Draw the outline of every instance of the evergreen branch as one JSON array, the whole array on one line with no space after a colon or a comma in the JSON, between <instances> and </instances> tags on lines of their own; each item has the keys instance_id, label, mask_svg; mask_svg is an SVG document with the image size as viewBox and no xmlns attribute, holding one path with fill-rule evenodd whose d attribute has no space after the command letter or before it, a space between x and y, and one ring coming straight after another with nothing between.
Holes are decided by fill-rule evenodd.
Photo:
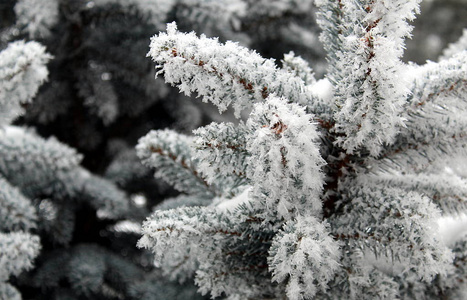
<instances>
[{"instance_id":1,"label":"evergreen branch","mask_svg":"<svg viewBox=\"0 0 467 300\"><path fill-rule=\"evenodd\" d=\"M210 205L213 200L212 198L203 196L187 195L182 194L174 198L170 198L166 199L157 205L154 209L157 210L167 210L181 207L204 206Z\"/></svg>"},{"instance_id":2,"label":"evergreen branch","mask_svg":"<svg viewBox=\"0 0 467 300\"><path fill-rule=\"evenodd\" d=\"M10 43L7 48L0 53L0 125L7 125L20 115L24 113L23 104L31 101L37 92L41 84L47 79L48 71L45 65L52 57L44 52L46 48L35 42L25 43L23 40L18 42Z\"/></svg>"},{"instance_id":3,"label":"evergreen branch","mask_svg":"<svg viewBox=\"0 0 467 300\"><path fill-rule=\"evenodd\" d=\"M364 179L375 184L383 185L388 188L395 187L403 189L409 192L415 190L423 194L433 200L434 203L442 210L444 214L458 214L464 211L467 207L467 181L461 178L452 175L442 174L401 174L397 172L387 172L379 174L367 176Z\"/></svg>"},{"instance_id":4,"label":"evergreen branch","mask_svg":"<svg viewBox=\"0 0 467 300\"><path fill-rule=\"evenodd\" d=\"M433 139L429 142L413 144L416 140L415 136L407 140L399 138L398 143L387 149L377 160L370 158L366 159L366 164L371 167L372 172L386 171L394 170L415 173L420 173L425 171L439 161L453 155L463 155L467 154L467 149L465 145L467 133L463 132L447 137L443 136Z\"/></svg>"},{"instance_id":5,"label":"evergreen branch","mask_svg":"<svg viewBox=\"0 0 467 300\"><path fill-rule=\"evenodd\" d=\"M0 231L26 231L37 227L36 223L38 219L36 212L29 199L28 199L16 188L12 186L2 177L0 177Z\"/></svg>"},{"instance_id":6,"label":"evergreen branch","mask_svg":"<svg viewBox=\"0 0 467 300\"><path fill-rule=\"evenodd\" d=\"M463 137L467 131L467 123L462 112L467 106L463 95L467 89L467 52L464 51L447 60L436 63L429 62L425 65L421 67L411 67L409 70L412 77L411 82L411 89L412 93L407 100L402 117L406 119L406 127L402 129L395 143L396 145L408 142L412 144L421 143L434 143L443 136L449 139L449 137Z\"/></svg>"},{"instance_id":7,"label":"evergreen branch","mask_svg":"<svg viewBox=\"0 0 467 300\"><path fill-rule=\"evenodd\" d=\"M231 223L228 213L220 212L211 207L204 208L200 207L184 207L171 210L166 210L162 211L158 210L154 212L154 214L143 223L143 234L148 238L157 238L160 234L161 231L167 231L170 233L178 234L184 232L188 234L198 235L202 236L203 232L210 232L213 234L219 233L226 227L224 222ZM146 241L140 243L140 247L145 247L154 246L151 244L147 244ZM199 216L206 216L202 218L203 222L197 223L196 221ZM187 217L186 228L184 225L183 218Z\"/></svg>"},{"instance_id":8,"label":"evergreen branch","mask_svg":"<svg viewBox=\"0 0 467 300\"><path fill-rule=\"evenodd\" d=\"M240 32L240 30L245 30L243 18L249 10L248 5L245 0L219 0L215 1L195 0L182 0L177 2L174 8L177 19L182 20L189 23L189 27L198 32L203 32L209 35L209 33L213 32L231 40L236 40L249 39Z\"/></svg>"},{"instance_id":9,"label":"evergreen branch","mask_svg":"<svg viewBox=\"0 0 467 300\"><path fill-rule=\"evenodd\" d=\"M0 134L0 173L11 183L20 189L24 195L31 198L42 197L49 197L56 201L61 201L73 199L77 201L88 201L91 206L101 210L104 215L111 218L120 217L128 207L128 200L125 194L112 184L91 174L86 170L78 165L83 157L73 149L59 142L53 137L45 140L34 134L17 127L9 126Z\"/></svg>"},{"instance_id":10,"label":"evergreen branch","mask_svg":"<svg viewBox=\"0 0 467 300\"><path fill-rule=\"evenodd\" d=\"M242 110L251 108L255 102L262 102L273 93L285 98L289 101L309 106L310 111L320 111L314 106L322 104L311 94L309 89L301 79L284 70L278 69L272 60L265 59L256 53L231 42L227 42L224 46L213 39L209 39L202 35L199 39L194 33L184 34L177 31L176 24L168 24L167 33L161 33L151 39L151 49L149 54L157 64L156 68L160 69L159 73L163 72L166 82L177 85L181 91L189 95L194 91L204 97L204 101L211 101L223 113L231 104L234 109L236 116L239 117Z\"/></svg>"},{"instance_id":11,"label":"evergreen branch","mask_svg":"<svg viewBox=\"0 0 467 300\"><path fill-rule=\"evenodd\" d=\"M409 69L411 76L411 90L412 92L408 98L406 106L414 110L424 108L427 103L443 104L438 97L449 94L456 95L460 95L465 89L467 85L467 70L465 66L467 59L467 52L462 51L449 58L438 63L431 62L419 67L410 65Z\"/></svg>"},{"instance_id":12,"label":"evergreen branch","mask_svg":"<svg viewBox=\"0 0 467 300\"><path fill-rule=\"evenodd\" d=\"M455 272L454 276L450 276L445 279L450 280L454 279L452 277L456 280L463 282L467 279L467 270L466 266L467 260L467 243L465 235L461 240L457 241L453 246L453 252L455 256L454 259L453 264L455 268Z\"/></svg>"},{"instance_id":13,"label":"evergreen branch","mask_svg":"<svg viewBox=\"0 0 467 300\"><path fill-rule=\"evenodd\" d=\"M228 272L219 272L214 274L214 278L218 279L219 281L221 280L225 280L226 275L228 275L236 273L247 273L259 271L259 272L263 272L268 269L268 265L267 264L263 264L261 265L251 265L247 267L238 267L230 268Z\"/></svg>"},{"instance_id":14,"label":"evergreen branch","mask_svg":"<svg viewBox=\"0 0 467 300\"><path fill-rule=\"evenodd\" d=\"M271 289L268 285L270 279L267 272L266 261L267 253L273 233L263 230L252 230L250 222L245 221L250 219L249 214L245 216L246 211L242 210L232 213L219 211L213 208L187 207L165 211L156 211L152 217L143 224L143 237L138 243L139 247L149 248L155 253L156 261L164 266L165 272L174 272L175 261L180 261L179 256L189 263L184 268L197 266L197 274L195 279L202 292L211 291L213 297L223 292L228 295L233 293L240 286L244 286L246 294L250 292L246 287L250 278L261 279L259 284L264 286L265 290ZM249 253L253 252L264 254L249 256L225 255L225 253L237 251ZM189 251L186 251L186 240L197 241L189 246ZM174 249L182 252L172 258ZM242 272L243 278L236 275L236 272ZM235 285L224 284L227 282L235 282ZM265 271L258 272L258 268Z\"/></svg>"},{"instance_id":15,"label":"evergreen branch","mask_svg":"<svg viewBox=\"0 0 467 300\"><path fill-rule=\"evenodd\" d=\"M199 272L195 282L200 287L199 291L204 295L209 291L213 297L218 297L224 294L239 297L242 299L270 299L282 294L279 286L271 285L270 281L270 277L268 273L267 264L263 264L253 265L246 267L238 267L234 265L226 267L225 265L217 264L213 265L212 268L203 270ZM251 282L255 282L258 288L253 290L251 287ZM228 281L228 285L224 284ZM220 269L223 271L218 271Z\"/></svg>"},{"instance_id":16,"label":"evergreen branch","mask_svg":"<svg viewBox=\"0 0 467 300\"><path fill-rule=\"evenodd\" d=\"M158 148L151 146L149 149L152 153L161 155L169 158L174 162L179 162L182 168L192 173L194 177L198 178L200 182L201 182L207 187L209 187L209 184L203 179L205 178L200 177L197 171L189 166L186 161L182 159L180 161L178 158L175 154L170 153L166 153L161 149L163 148Z\"/></svg>"},{"instance_id":17,"label":"evergreen branch","mask_svg":"<svg viewBox=\"0 0 467 300\"><path fill-rule=\"evenodd\" d=\"M25 72L31 67L32 63L32 61L29 61L24 64L20 66L15 67L15 69L13 70L9 70L5 72L1 72L4 73L2 78L0 78L1 81L10 81L17 76Z\"/></svg>"},{"instance_id":18,"label":"evergreen branch","mask_svg":"<svg viewBox=\"0 0 467 300\"><path fill-rule=\"evenodd\" d=\"M343 8L344 5L342 0L336 1L316 1L316 5L319 9L317 16L317 23L321 28L322 32L320 36L320 39L327 53L327 57L329 61L329 70L332 75L338 71L334 69L337 65L336 63L338 59L338 53L343 50L343 41L342 36L344 27L343 26L343 17L344 13Z\"/></svg>"},{"instance_id":19,"label":"evergreen branch","mask_svg":"<svg viewBox=\"0 0 467 300\"><path fill-rule=\"evenodd\" d=\"M54 137L45 140L34 134L18 127L9 126L0 133L1 137L0 142L0 171L7 180L24 191L25 195L33 195L36 188L43 184L44 189L50 189L51 183L55 181L58 172L70 170L78 166L83 157L74 150L59 142Z\"/></svg>"},{"instance_id":20,"label":"evergreen branch","mask_svg":"<svg viewBox=\"0 0 467 300\"><path fill-rule=\"evenodd\" d=\"M219 229L215 230L209 230L203 231L204 234L213 235L237 236L242 236L241 232L230 231ZM169 226L165 227L160 227L154 230L157 232L165 232L171 234L180 234L184 232L186 230L183 228L178 228L174 226Z\"/></svg>"},{"instance_id":21,"label":"evergreen branch","mask_svg":"<svg viewBox=\"0 0 467 300\"><path fill-rule=\"evenodd\" d=\"M209 74L215 76L218 80L222 80L225 75L217 71L215 67L210 68L205 67L206 63L202 60L196 61L195 57L188 58L183 56L184 55L178 53L176 47L171 49L167 49L172 55L172 57L182 57L186 62L191 63L200 67ZM253 83L242 77L238 75L234 74L229 74L232 78L232 85L238 84L243 87L244 90L248 93L254 93L253 87ZM260 95L262 99L266 99L269 95L267 86L264 86L259 89L261 90Z\"/></svg>"},{"instance_id":22,"label":"evergreen branch","mask_svg":"<svg viewBox=\"0 0 467 300\"><path fill-rule=\"evenodd\" d=\"M34 285L56 290L65 282L70 285L73 295L77 295L87 298L108 298L108 293L115 294L128 294L132 280L142 280L144 274L143 270L139 268L129 261L120 256L94 244L81 244L64 249L58 249L46 256L42 257L42 263L37 269L33 277Z\"/></svg>"},{"instance_id":23,"label":"evergreen branch","mask_svg":"<svg viewBox=\"0 0 467 300\"><path fill-rule=\"evenodd\" d=\"M413 295L415 290L430 297L441 297L448 299L462 297L463 290L463 286L466 280L466 258L467 256L465 235L452 246L452 251L454 255L454 258L451 269L449 273L437 276L433 282L429 285L422 285L416 283L412 285L403 285L405 291L401 291L401 296ZM402 276L398 278L400 282L411 280L410 275L408 276Z\"/></svg>"},{"instance_id":24,"label":"evergreen branch","mask_svg":"<svg viewBox=\"0 0 467 300\"><path fill-rule=\"evenodd\" d=\"M358 247L373 252L376 257L381 256L393 261L397 259L406 266L406 271L411 269L420 277L427 281L437 274L447 272L452 258L448 249L440 246L433 231L436 227L436 222L439 211L427 198L413 192L407 192L394 188L380 189L377 183L372 182L363 177L359 177L355 185L349 189L346 196L350 199L341 215L333 215L330 219L333 234L337 237L351 238L347 241L351 248Z\"/></svg>"},{"instance_id":25,"label":"evergreen branch","mask_svg":"<svg viewBox=\"0 0 467 300\"><path fill-rule=\"evenodd\" d=\"M459 93L464 89L467 87L467 79L463 78L451 83L447 86L438 88L436 91L433 91L420 100L416 105L418 108L425 107L427 103L433 103L436 99L437 98L441 96L445 96L452 93ZM445 83L449 82L452 80L446 79L442 81ZM447 74L443 73L444 77Z\"/></svg>"},{"instance_id":26,"label":"evergreen branch","mask_svg":"<svg viewBox=\"0 0 467 300\"><path fill-rule=\"evenodd\" d=\"M212 261L216 256L216 247L220 246L226 242L226 238L230 236L239 237L236 234L226 235L225 232L236 232L230 225L233 225L226 214L210 209L203 210L199 207L186 207L173 210L161 211L156 211L143 225L142 230L143 236L138 242L138 247L143 248L149 248L154 252L157 263L164 266L164 271L168 273L173 273L170 277L177 277L185 274L175 273L174 267L185 272L192 273L197 265L204 260ZM186 240L196 240L196 243L186 247ZM167 236L178 237L174 239L167 239ZM218 238L212 239L213 235Z\"/></svg>"},{"instance_id":27,"label":"evergreen branch","mask_svg":"<svg viewBox=\"0 0 467 300\"><path fill-rule=\"evenodd\" d=\"M391 262L388 268L384 270L384 264L381 262L375 262L373 257L364 253L359 249L355 249L351 252L349 247L344 245L343 250L346 255L343 255L340 262L342 266L342 272L338 273L335 279L329 283L329 288L325 293L321 292L317 297L330 297L331 299L340 298L343 290L355 299L365 299L367 296L370 299L381 297L383 299L396 299L399 295L399 285L394 279L392 274L388 274L388 269L392 268L395 264Z\"/></svg>"},{"instance_id":28,"label":"evergreen branch","mask_svg":"<svg viewBox=\"0 0 467 300\"><path fill-rule=\"evenodd\" d=\"M192 157L190 148L193 141L192 138L178 134L170 130L165 130L161 131L152 131L144 137L140 139L137 148L137 153L140 159L148 166L156 169L155 176L163 179L173 184L176 189L190 194L210 196L214 196L216 192L200 174L198 171L197 163Z\"/></svg>"},{"instance_id":29,"label":"evergreen branch","mask_svg":"<svg viewBox=\"0 0 467 300\"><path fill-rule=\"evenodd\" d=\"M318 291L326 292L327 284L338 270L338 262L339 257L338 244L329 235L328 229L325 225L314 218L309 218L303 219L299 218L295 221L289 221L285 223L282 230L275 236L269 252L268 263L270 272L272 273L272 280L276 282L282 282L287 281L287 287L285 292L289 299L310 299L315 296Z\"/></svg>"},{"instance_id":30,"label":"evergreen branch","mask_svg":"<svg viewBox=\"0 0 467 300\"><path fill-rule=\"evenodd\" d=\"M247 161L250 155L246 149L247 138L250 133L249 129L242 123L237 126L231 123L212 124L197 129L193 132L197 137L195 144L196 149L194 157L199 162L199 169L210 185L214 184L222 190L222 194L226 196L234 196L241 188L249 183L246 174Z\"/></svg>"},{"instance_id":31,"label":"evergreen branch","mask_svg":"<svg viewBox=\"0 0 467 300\"><path fill-rule=\"evenodd\" d=\"M310 120L310 116L306 114L303 108L294 104L288 104L283 99L275 97L269 97L267 102L263 104L256 104L246 125L253 131L246 149L251 155L248 161L247 175L252 183L253 189L250 194L255 204L263 210L265 215L260 217L267 221L284 219L289 220L302 214L313 215L320 215L322 208L321 197L324 180L321 168L325 164L314 141L319 138L314 125Z\"/></svg>"},{"instance_id":32,"label":"evergreen branch","mask_svg":"<svg viewBox=\"0 0 467 300\"><path fill-rule=\"evenodd\" d=\"M305 60L299 56L295 56L295 53L292 51L287 54L284 54L284 57L282 61L282 68L298 77L302 79L306 85L311 85L317 82L316 81L313 70Z\"/></svg>"},{"instance_id":33,"label":"evergreen branch","mask_svg":"<svg viewBox=\"0 0 467 300\"><path fill-rule=\"evenodd\" d=\"M211 236L224 236L226 239L238 237L252 241L254 240L263 243L271 242L269 239L265 239L259 238L251 234L248 234L242 231L238 230L236 231L219 228L211 228L198 233L199 234L205 234ZM187 228L181 227L174 225L169 225L164 227L159 227L153 230L158 233L164 232L172 235L180 235L186 232ZM233 254L234 252L231 251L227 253ZM238 253L248 253L246 252L237 252ZM156 219L157 217L153 218Z\"/></svg>"},{"instance_id":34,"label":"evergreen branch","mask_svg":"<svg viewBox=\"0 0 467 300\"><path fill-rule=\"evenodd\" d=\"M7 282L0 282L0 297L2 297L4 299L22 299L22 297L20 293L17 289L17 288Z\"/></svg>"},{"instance_id":35,"label":"evergreen branch","mask_svg":"<svg viewBox=\"0 0 467 300\"><path fill-rule=\"evenodd\" d=\"M464 28L461 37L456 42L449 44L447 48L443 50L443 52L439 59L440 61L442 60L446 60L451 58L457 54L463 51L467 50L467 28Z\"/></svg>"},{"instance_id":36,"label":"evergreen branch","mask_svg":"<svg viewBox=\"0 0 467 300\"><path fill-rule=\"evenodd\" d=\"M176 15L185 22L191 22L191 27L200 32L207 32L214 31L218 34L224 34L232 40L236 40L236 33L258 31L258 28L272 26L276 23L284 23L284 20L290 20L304 17L309 15L312 10L312 0L300 1L292 0L283 1L245 0L220 0L216 1L192 0L178 1L175 7Z\"/></svg>"},{"instance_id":37,"label":"evergreen branch","mask_svg":"<svg viewBox=\"0 0 467 300\"><path fill-rule=\"evenodd\" d=\"M357 149L363 147L369 150L372 156L376 156L382 149L383 143L392 143L399 127L403 125L402 119L398 116L402 109L403 99L408 93L405 83L397 78L401 76L402 65L400 58L402 54L403 38L409 34L411 28L404 20L413 18L413 12L418 9L418 1L394 1L390 4L383 1L342 1L331 4L324 1L323 8L334 8L333 13L322 12L321 26L325 29L321 40L328 40L332 38L331 44L335 45L328 49L334 58L335 64L330 71L329 77L335 86L336 108L334 131L344 135L335 141L351 154ZM330 25L335 25L342 30L337 36L330 29Z\"/></svg>"},{"instance_id":38,"label":"evergreen branch","mask_svg":"<svg viewBox=\"0 0 467 300\"><path fill-rule=\"evenodd\" d=\"M47 239L55 245L59 245L68 246L75 232L76 219L75 212L76 206L69 203L54 202L49 199L43 199L40 201L36 201L39 229L46 233Z\"/></svg>"},{"instance_id":39,"label":"evergreen branch","mask_svg":"<svg viewBox=\"0 0 467 300\"><path fill-rule=\"evenodd\" d=\"M39 254L41 247L39 237L23 232L16 232L6 233L0 232L0 249L3 249L0 253L0 282L8 280L9 276L17 276L24 270L32 269L33 264L33 259Z\"/></svg>"},{"instance_id":40,"label":"evergreen branch","mask_svg":"<svg viewBox=\"0 0 467 300\"><path fill-rule=\"evenodd\" d=\"M65 173L61 179L64 186L69 190L72 196L80 201L87 202L91 207L95 208L100 219L121 219L128 212L129 206L129 197L113 183L107 180L98 177L90 173L86 170L82 168L78 168L72 172Z\"/></svg>"},{"instance_id":41,"label":"evergreen branch","mask_svg":"<svg viewBox=\"0 0 467 300\"><path fill-rule=\"evenodd\" d=\"M78 73L80 79L77 84L79 96L84 99L84 105L90 108L90 110L102 119L103 123L107 126L115 121L119 114L118 96L111 82L107 80L102 80L101 75L107 71L105 67L94 64L93 67L87 68L85 72Z\"/></svg>"}]
</instances>

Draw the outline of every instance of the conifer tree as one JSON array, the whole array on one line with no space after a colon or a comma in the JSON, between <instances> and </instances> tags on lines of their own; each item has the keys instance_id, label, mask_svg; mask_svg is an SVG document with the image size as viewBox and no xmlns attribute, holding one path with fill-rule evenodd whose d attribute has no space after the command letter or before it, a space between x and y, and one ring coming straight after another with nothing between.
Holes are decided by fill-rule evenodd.
<instances>
[{"instance_id":1,"label":"conifer tree","mask_svg":"<svg viewBox=\"0 0 467 300\"><path fill-rule=\"evenodd\" d=\"M143 235L137 246L154 251L156 263L169 278L182 281L194 277L201 293L231 299L418 299L461 298L465 293L465 235L452 245L445 244L439 234L437 222L440 216L465 213L466 206L466 178L459 173L446 174L438 169L452 158L466 156L466 112L467 53L463 39L450 47L439 61L419 65L402 63L405 38L410 37L412 27L408 24L419 10L419 1L352 0L318 0L318 23L322 31L320 38L327 52L328 70L324 79L316 80L306 61L291 54L285 55L281 66L236 43L180 32L175 23L168 24L167 30L152 37L149 54L166 81L188 95L193 93L218 107L221 112L231 107L239 119L245 113L248 117L235 123L212 123L194 131L194 136L188 136L169 130L152 131L139 140L137 152L144 164L156 170L155 175L171 184L183 194L161 204L143 224Z\"/></svg>"},{"instance_id":2,"label":"conifer tree","mask_svg":"<svg viewBox=\"0 0 467 300\"><path fill-rule=\"evenodd\" d=\"M466 236L460 236L445 244L439 236L437 222L440 217L465 213L465 150L466 40L461 19L440 28L429 27L423 43L409 44L406 59L435 59L447 42L451 43L437 61L419 65L400 61L420 0L339 0L7 0L0 2L0 262L0 299L200 299L210 297L236 299L338 299L347 298L465 299ZM426 0L421 10L428 20L444 20L442 8L450 7L451 18L463 15L465 0ZM148 207L166 197L143 225L143 237L135 248ZM152 39L149 56L156 62L156 71L146 55L149 35L166 30ZM164 128L141 137L136 150L132 146L149 128ZM200 97L210 105L191 100L182 94ZM177 88L168 88L158 74ZM157 180L150 178L151 168L155 169ZM436 28L443 35L432 37Z\"/></svg>"}]
</instances>

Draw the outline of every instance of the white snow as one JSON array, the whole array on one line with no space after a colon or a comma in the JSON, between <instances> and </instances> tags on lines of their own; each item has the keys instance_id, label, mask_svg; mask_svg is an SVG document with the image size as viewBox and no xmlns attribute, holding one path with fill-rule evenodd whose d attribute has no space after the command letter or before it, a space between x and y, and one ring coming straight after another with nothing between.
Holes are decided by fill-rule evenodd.
<instances>
[{"instance_id":1,"label":"white snow","mask_svg":"<svg viewBox=\"0 0 467 300\"><path fill-rule=\"evenodd\" d=\"M218 210L223 211L232 211L240 205L246 203L250 202L249 201L248 195L251 190L251 187L249 187L235 197L231 199L222 201L216 206Z\"/></svg>"}]
</instances>

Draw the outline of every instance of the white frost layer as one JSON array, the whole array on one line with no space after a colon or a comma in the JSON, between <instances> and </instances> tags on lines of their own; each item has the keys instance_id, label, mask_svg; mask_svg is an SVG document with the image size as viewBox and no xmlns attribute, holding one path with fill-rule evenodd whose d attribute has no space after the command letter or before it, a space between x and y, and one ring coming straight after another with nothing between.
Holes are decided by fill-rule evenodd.
<instances>
[{"instance_id":1,"label":"white frost layer","mask_svg":"<svg viewBox=\"0 0 467 300\"><path fill-rule=\"evenodd\" d=\"M467 214L463 214L458 216L448 216L442 217L438 220L439 228L439 238L448 246L452 245L461 237L467 233Z\"/></svg>"},{"instance_id":2,"label":"white frost layer","mask_svg":"<svg viewBox=\"0 0 467 300\"><path fill-rule=\"evenodd\" d=\"M324 102L326 103L330 103L332 101L334 94L333 86L331 82L326 78L319 80L312 84L310 88L313 95L320 99Z\"/></svg>"},{"instance_id":3,"label":"white frost layer","mask_svg":"<svg viewBox=\"0 0 467 300\"><path fill-rule=\"evenodd\" d=\"M232 211L240 205L249 202L248 193L250 192L251 188L252 187L249 187L235 197L231 199L220 202L217 206L218 211Z\"/></svg>"}]
</instances>

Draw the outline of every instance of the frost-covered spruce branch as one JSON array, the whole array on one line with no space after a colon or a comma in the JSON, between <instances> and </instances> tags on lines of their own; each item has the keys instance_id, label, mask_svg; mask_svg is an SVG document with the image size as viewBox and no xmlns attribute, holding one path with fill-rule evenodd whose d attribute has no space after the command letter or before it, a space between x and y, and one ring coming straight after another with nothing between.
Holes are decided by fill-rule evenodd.
<instances>
[{"instance_id":1,"label":"frost-covered spruce branch","mask_svg":"<svg viewBox=\"0 0 467 300\"><path fill-rule=\"evenodd\" d=\"M155 167L157 170L156 176L165 178L169 183L173 184L175 188L182 192L209 196L213 197L215 193L198 170L196 161L192 157L190 146L193 142L191 137L178 134L171 130L166 130L162 131L153 131L142 139L141 139L137 149L138 156L143 159L143 163L149 166Z\"/></svg>"},{"instance_id":2,"label":"frost-covered spruce branch","mask_svg":"<svg viewBox=\"0 0 467 300\"><path fill-rule=\"evenodd\" d=\"M20 189L28 196L32 198L41 197L52 197L59 201L53 203L60 207L69 204L66 200L75 198L88 203L110 218L119 218L128 208L127 196L113 184L97 177L79 165L83 156L75 150L61 143L52 137L46 140L31 132L17 126L9 126L0 131L0 174Z\"/></svg>"},{"instance_id":3,"label":"frost-covered spruce branch","mask_svg":"<svg viewBox=\"0 0 467 300\"><path fill-rule=\"evenodd\" d=\"M411 92L404 106L404 110L401 116L406 119L404 128L401 128L393 143L383 150L377 162L369 163L377 168L384 167L389 160L389 165L396 166L400 170L409 169L413 172L421 172L432 166L436 162L445 158L447 153L454 155L465 155L465 147L467 135L466 126L466 120L463 113L466 109L465 94L467 90L467 71L465 66L467 52L464 50L439 63L429 62L422 66L407 66L407 70L410 74Z\"/></svg>"},{"instance_id":4,"label":"frost-covered spruce branch","mask_svg":"<svg viewBox=\"0 0 467 300\"><path fill-rule=\"evenodd\" d=\"M336 127L336 132L342 133L344 137L338 137L337 142L350 153L361 147L368 149L372 155L376 155L380 152L383 143L392 143L394 138L402 124L401 112L403 103L409 92L408 88L402 77L402 63L400 59L404 45L403 38L410 35L411 27L406 23L406 19L413 20L415 12L418 8L418 1L404 1L317 1L322 8L319 21L324 32L322 41L327 48L331 67L328 76L335 86L335 102L337 107L335 115Z\"/></svg>"},{"instance_id":5,"label":"frost-covered spruce branch","mask_svg":"<svg viewBox=\"0 0 467 300\"><path fill-rule=\"evenodd\" d=\"M23 113L24 109L20 105L30 102L32 98L37 92L40 85L47 79L48 71L45 65L51 58L50 54L45 53L45 47L35 42L28 42L20 41L9 44L7 48L0 53L0 125L8 124Z\"/></svg>"},{"instance_id":6,"label":"frost-covered spruce branch","mask_svg":"<svg viewBox=\"0 0 467 300\"><path fill-rule=\"evenodd\" d=\"M429 143L433 140L457 136L460 142L464 142L463 137L467 134L466 121L460 114L467 106L466 100L463 96L467 91L467 51L461 51L447 60L443 60L438 63L429 62L420 67L413 67L409 68L410 72L413 77L411 91L403 117L407 118L406 127L401 130L401 138L405 136L407 144L412 141Z\"/></svg>"},{"instance_id":7,"label":"frost-covered spruce branch","mask_svg":"<svg viewBox=\"0 0 467 300\"><path fill-rule=\"evenodd\" d=\"M457 279L465 277L465 268L458 266L465 252L465 243L459 242L452 248L442 242L438 234L437 221L440 215L465 213L466 181L459 175L448 175L436 169L452 156L466 155L465 130L466 92L465 50L461 49L438 63L430 62L423 66L405 65L400 60L404 46L404 38L410 35L411 27L407 24L418 10L418 1L353 0L323 1L315 1L320 8L319 19L330 65L327 77L333 88L311 78L312 71L304 61L290 55L285 55L282 69L255 53L232 43L220 44L216 40L178 32L174 24L168 24L168 32L152 37L150 53L168 83L175 84L184 92L196 92L223 110L232 105L238 114L243 110L249 113L245 122L212 124L195 130L195 140L171 132L172 138L164 138L164 132L153 132L141 139L138 148L145 163L156 170L156 176L177 186L187 181L180 170L180 181L172 172L177 168L161 165L165 153L187 141L177 153L188 153L192 163L210 187L223 191L200 199L199 193L187 187L180 190L194 196L182 195L160 207L143 225L143 236L138 245L154 251L157 263L167 275L180 280L191 274L203 293L235 299L357 299L434 298L444 295L455 297L464 288ZM156 144L167 150L151 152L151 159L146 153ZM452 277L457 283L447 284Z\"/></svg>"},{"instance_id":8,"label":"frost-covered spruce branch","mask_svg":"<svg viewBox=\"0 0 467 300\"><path fill-rule=\"evenodd\" d=\"M455 55L456 54L465 50L467 50L467 29L464 29L462 35L457 42L448 45L448 47L444 50L442 55L439 59L448 59Z\"/></svg>"},{"instance_id":9,"label":"frost-covered spruce branch","mask_svg":"<svg viewBox=\"0 0 467 300\"><path fill-rule=\"evenodd\" d=\"M11 275L16 276L25 270L31 269L33 265L32 260L39 254L41 247L39 237L25 232L16 232L6 233L0 232L0 296L4 299L21 299L21 295L17 289L6 281Z\"/></svg>"},{"instance_id":10,"label":"frost-covered spruce branch","mask_svg":"<svg viewBox=\"0 0 467 300\"><path fill-rule=\"evenodd\" d=\"M203 101L209 101L218 106L220 112L226 111L227 107L232 106L238 118L241 111L251 109L254 103L263 101L271 94L275 94L289 101L312 107L317 106L324 106L323 101L314 96L310 88L303 81L286 70L278 69L273 61L263 58L255 52L239 46L235 43L231 42L221 45L217 40L208 38L203 35L199 38L193 33L186 34L178 32L176 25L172 23L167 26L167 33L161 33L151 41L151 50L149 54L157 64L158 74L163 73L167 82L178 86L182 92L188 95L194 92L203 97Z\"/></svg>"},{"instance_id":11,"label":"frost-covered spruce branch","mask_svg":"<svg viewBox=\"0 0 467 300\"><path fill-rule=\"evenodd\" d=\"M249 127L242 123L237 125L230 123L211 123L210 125L199 128L193 132L197 138L194 140L196 151L193 152L194 157L199 164L201 170L203 170L203 175L209 184L224 182L221 186L223 195L232 197L241 190L249 181L246 175L246 161L250 156L246 148L247 136L250 132ZM212 158L217 164L209 163Z\"/></svg>"}]
</instances>

